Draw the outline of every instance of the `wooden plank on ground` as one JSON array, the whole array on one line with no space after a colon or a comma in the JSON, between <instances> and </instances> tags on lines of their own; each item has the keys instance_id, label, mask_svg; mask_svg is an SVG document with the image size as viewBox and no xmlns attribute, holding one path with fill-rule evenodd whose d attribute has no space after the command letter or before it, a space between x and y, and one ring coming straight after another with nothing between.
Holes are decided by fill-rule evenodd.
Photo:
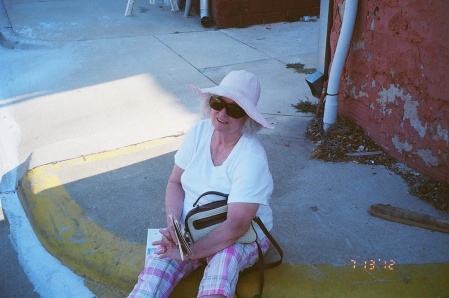
<instances>
[{"instance_id":1,"label":"wooden plank on ground","mask_svg":"<svg viewBox=\"0 0 449 298\"><path fill-rule=\"evenodd\" d=\"M428 215L407 210L391 206L392 205L377 204L373 204L368 212L373 216L388 220L397 222L409 225L447 233L449 233L449 221L442 219L433 217Z\"/></svg>"},{"instance_id":2,"label":"wooden plank on ground","mask_svg":"<svg viewBox=\"0 0 449 298\"><path fill-rule=\"evenodd\" d=\"M383 154L383 151L364 152L363 150L363 152L359 152L347 153L344 155L354 157L365 156L378 155Z\"/></svg>"}]
</instances>

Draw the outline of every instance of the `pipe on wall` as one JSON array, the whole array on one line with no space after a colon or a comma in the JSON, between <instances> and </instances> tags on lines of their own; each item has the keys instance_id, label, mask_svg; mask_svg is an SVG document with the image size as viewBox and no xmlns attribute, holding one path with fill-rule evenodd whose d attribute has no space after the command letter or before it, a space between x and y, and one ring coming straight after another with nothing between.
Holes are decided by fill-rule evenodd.
<instances>
[{"instance_id":1,"label":"pipe on wall","mask_svg":"<svg viewBox=\"0 0 449 298\"><path fill-rule=\"evenodd\" d=\"M320 0L320 32L318 42L318 47L319 49L318 54L317 71L319 71L325 75L327 82L328 78L328 73L330 61L330 45L329 38L332 26L332 22L333 0Z\"/></svg>"},{"instance_id":2,"label":"pipe on wall","mask_svg":"<svg viewBox=\"0 0 449 298\"><path fill-rule=\"evenodd\" d=\"M201 24L205 27L210 27L211 25L211 19L209 13L209 0L200 0L200 10Z\"/></svg>"},{"instance_id":3,"label":"pipe on wall","mask_svg":"<svg viewBox=\"0 0 449 298\"><path fill-rule=\"evenodd\" d=\"M338 106L338 96L340 83L344 65L348 54L354 28L358 4L358 0L346 0L344 10L343 20L339 38L338 41L331 68L328 82L323 119L323 128L325 132L336 122Z\"/></svg>"},{"instance_id":4,"label":"pipe on wall","mask_svg":"<svg viewBox=\"0 0 449 298\"><path fill-rule=\"evenodd\" d=\"M184 13L184 17L188 17L190 14L191 7L192 1L193 0L186 0Z\"/></svg>"},{"instance_id":5,"label":"pipe on wall","mask_svg":"<svg viewBox=\"0 0 449 298\"><path fill-rule=\"evenodd\" d=\"M212 23L210 16L209 7L209 0L200 0L200 18L201 24L205 27L209 27L213 24ZM186 0L184 15L184 17L188 17L190 14L192 2L192 0Z\"/></svg>"}]
</instances>

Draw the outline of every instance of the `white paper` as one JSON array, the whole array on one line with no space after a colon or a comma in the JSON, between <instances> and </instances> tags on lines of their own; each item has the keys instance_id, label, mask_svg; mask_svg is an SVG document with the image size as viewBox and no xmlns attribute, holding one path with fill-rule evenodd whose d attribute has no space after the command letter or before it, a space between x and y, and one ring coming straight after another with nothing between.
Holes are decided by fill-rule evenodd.
<instances>
[{"instance_id":1,"label":"white paper","mask_svg":"<svg viewBox=\"0 0 449 298\"><path fill-rule=\"evenodd\" d=\"M146 252L146 257L151 253L155 251L156 251L157 246L151 244L152 242L157 241L162 239L162 235L159 230L161 229L148 229L147 239Z\"/></svg>"}]
</instances>

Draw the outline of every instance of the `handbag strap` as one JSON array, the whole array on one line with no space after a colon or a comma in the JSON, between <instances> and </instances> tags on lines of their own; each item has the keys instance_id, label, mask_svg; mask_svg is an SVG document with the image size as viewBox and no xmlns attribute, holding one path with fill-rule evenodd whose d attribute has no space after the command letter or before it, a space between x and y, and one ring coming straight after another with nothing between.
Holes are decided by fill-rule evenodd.
<instances>
[{"instance_id":1,"label":"handbag strap","mask_svg":"<svg viewBox=\"0 0 449 298\"><path fill-rule=\"evenodd\" d=\"M259 293L254 296L254 298L260 298L262 294L264 285L264 269L268 269L276 267L282 263L284 254L280 246L265 226L261 220L257 215L253 220L257 223L263 232L273 245L276 249L280 257L280 259L274 262L267 264L264 263L264 256L259 244L256 240L256 242L258 249L259 260L257 265L254 265L242 271L242 276L255 271L259 269L259 277L260 281L259 286Z\"/></svg>"},{"instance_id":2,"label":"handbag strap","mask_svg":"<svg viewBox=\"0 0 449 298\"><path fill-rule=\"evenodd\" d=\"M227 194L222 193L217 191L208 191L199 196L197 200L194 202L193 207L196 207L198 203L201 198L207 195L216 195L221 196L226 198L226 202L227 200L229 195Z\"/></svg>"},{"instance_id":3,"label":"handbag strap","mask_svg":"<svg viewBox=\"0 0 449 298\"><path fill-rule=\"evenodd\" d=\"M280 257L280 259L276 261L266 265L263 267L266 269L274 268L282 263L284 254L280 246L271 234L267 229L261 220L257 215L254 219L254 220L259 226L264 233L276 249Z\"/></svg>"}]
</instances>

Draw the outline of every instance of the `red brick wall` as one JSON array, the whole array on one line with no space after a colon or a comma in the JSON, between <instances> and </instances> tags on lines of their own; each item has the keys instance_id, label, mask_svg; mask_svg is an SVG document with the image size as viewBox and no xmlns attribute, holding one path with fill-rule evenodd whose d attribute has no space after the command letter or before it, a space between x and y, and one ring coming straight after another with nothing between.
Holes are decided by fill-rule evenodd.
<instances>
[{"instance_id":1,"label":"red brick wall","mask_svg":"<svg viewBox=\"0 0 449 298\"><path fill-rule=\"evenodd\" d=\"M438 180L449 182L449 58L449 23L447 14L449 10L449 1L445 0L414 1L404 0L360 0L352 43L341 82L339 100L339 114L348 116L364 128L369 135L395 158L413 168ZM339 6L345 1L336 0L335 5L331 38L331 49L335 51L342 20L339 14Z\"/></svg>"},{"instance_id":2,"label":"red brick wall","mask_svg":"<svg viewBox=\"0 0 449 298\"><path fill-rule=\"evenodd\" d=\"M211 15L216 28L245 27L251 25L286 21L298 21L300 17L307 15L312 16L319 16L320 4L320 0L211 0Z\"/></svg>"}]
</instances>

